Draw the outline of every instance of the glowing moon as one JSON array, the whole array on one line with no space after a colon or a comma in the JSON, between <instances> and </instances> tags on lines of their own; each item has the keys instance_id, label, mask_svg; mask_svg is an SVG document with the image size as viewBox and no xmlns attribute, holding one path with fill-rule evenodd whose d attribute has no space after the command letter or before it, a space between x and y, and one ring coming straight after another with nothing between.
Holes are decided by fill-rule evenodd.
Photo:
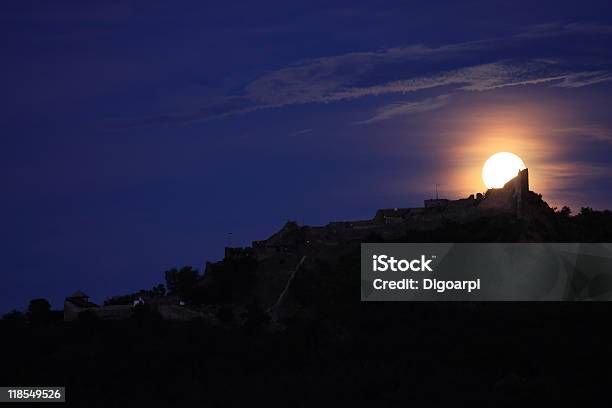
<instances>
[{"instance_id":1,"label":"glowing moon","mask_svg":"<svg viewBox=\"0 0 612 408\"><path fill-rule=\"evenodd\" d=\"M488 158L483 167L482 172L482 176L484 183L488 189L495 188L499 188L503 187L505 183L517 176L519 171L527 168L521 158L514 154L509 152L498 152Z\"/></svg>"}]
</instances>

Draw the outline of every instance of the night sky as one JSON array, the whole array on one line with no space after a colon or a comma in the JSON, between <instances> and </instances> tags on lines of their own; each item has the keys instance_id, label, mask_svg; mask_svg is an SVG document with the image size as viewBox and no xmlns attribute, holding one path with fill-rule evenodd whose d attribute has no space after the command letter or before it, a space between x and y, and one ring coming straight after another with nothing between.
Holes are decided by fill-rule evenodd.
<instances>
[{"instance_id":1,"label":"night sky","mask_svg":"<svg viewBox=\"0 0 612 408\"><path fill-rule=\"evenodd\" d=\"M0 6L2 63L1 90L1 259L0 312L26 307L30 298L46 297L58 308L65 296L80 288L99 302L112 295L132 292L162 282L165 269L188 264L201 269L206 261L220 260L225 245L240 246L269 236L289 220L316 226L330 221L372 218L377 208L420 206L439 183L442 196L454 199L485 190L479 171L488 156L500 150L517 153L530 169L531 186L552 206L612 208L612 11L606 1L488 1L334 3L330 2L232 2L80 1L3 1Z\"/></svg>"}]
</instances>

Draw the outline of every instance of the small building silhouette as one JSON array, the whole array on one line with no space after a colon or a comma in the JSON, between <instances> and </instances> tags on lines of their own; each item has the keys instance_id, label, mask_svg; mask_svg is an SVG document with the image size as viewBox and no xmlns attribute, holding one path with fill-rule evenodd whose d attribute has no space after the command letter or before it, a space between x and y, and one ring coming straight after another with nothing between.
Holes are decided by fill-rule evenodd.
<instances>
[{"instance_id":1,"label":"small building silhouette","mask_svg":"<svg viewBox=\"0 0 612 408\"><path fill-rule=\"evenodd\" d=\"M81 291L77 291L64 299L64 321L75 321L79 320L79 315L84 312L89 312L101 319L110 320L118 320L130 317L133 313L133 309L132 305L112 305L100 307L100 306L90 301L90 297Z\"/></svg>"},{"instance_id":2,"label":"small building silhouette","mask_svg":"<svg viewBox=\"0 0 612 408\"><path fill-rule=\"evenodd\" d=\"M90 297L81 291L77 291L69 296L65 298L64 305L64 321L73 321L78 320L79 314L84 311L91 311L99 309L98 305L90 301Z\"/></svg>"}]
</instances>

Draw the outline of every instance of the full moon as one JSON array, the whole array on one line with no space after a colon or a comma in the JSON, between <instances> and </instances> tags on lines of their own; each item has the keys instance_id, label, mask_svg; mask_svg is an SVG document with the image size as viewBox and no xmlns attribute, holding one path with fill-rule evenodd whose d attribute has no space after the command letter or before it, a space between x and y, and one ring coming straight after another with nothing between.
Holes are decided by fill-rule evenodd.
<instances>
[{"instance_id":1,"label":"full moon","mask_svg":"<svg viewBox=\"0 0 612 408\"><path fill-rule=\"evenodd\" d=\"M485 163L482 170L482 177L485 185L488 189L495 188L502 188L507 182L515 177L519 171L527 168L519 156L509 152L498 152L489 157Z\"/></svg>"}]
</instances>

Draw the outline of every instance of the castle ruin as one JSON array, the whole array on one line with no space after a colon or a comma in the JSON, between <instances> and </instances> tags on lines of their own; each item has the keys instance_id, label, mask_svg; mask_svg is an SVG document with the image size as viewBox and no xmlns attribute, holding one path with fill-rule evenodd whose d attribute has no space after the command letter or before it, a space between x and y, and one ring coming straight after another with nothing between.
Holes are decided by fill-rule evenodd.
<instances>
[{"instance_id":1,"label":"castle ruin","mask_svg":"<svg viewBox=\"0 0 612 408\"><path fill-rule=\"evenodd\" d=\"M366 220L331 222L324 226L299 226L294 222L287 222L281 230L265 240L253 242L251 247L241 248L225 248L225 259L251 257L262 260L273 256L292 253L301 248L305 248L321 245L330 246L342 241L362 239L369 234L375 233L384 238L394 239L404 234L407 228L418 230L433 230L446 222L465 223L483 217L499 214L508 214L518 219L523 219L526 214L525 208L529 191L528 169L520 170L516 177L506 183L502 188L490 189L484 193L473 194L466 198L454 200L439 198L424 200L424 207L379 209L372 219Z\"/></svg>"}]
</instances>

